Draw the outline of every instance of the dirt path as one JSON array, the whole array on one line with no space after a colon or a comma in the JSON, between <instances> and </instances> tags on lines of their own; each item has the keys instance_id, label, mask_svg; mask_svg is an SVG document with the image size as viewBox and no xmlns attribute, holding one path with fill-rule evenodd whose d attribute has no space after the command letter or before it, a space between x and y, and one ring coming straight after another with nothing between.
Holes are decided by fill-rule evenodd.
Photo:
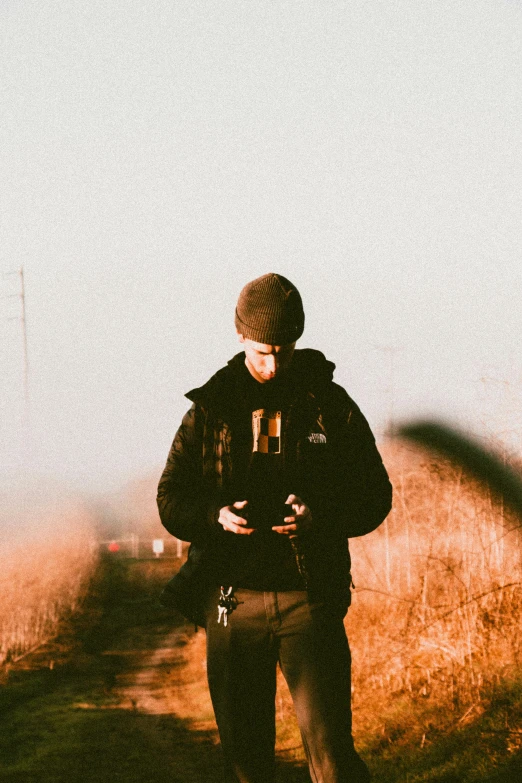
<instances>
[{"instance_id":1,"label":"dirt path","mask_svg":"<svg viewBox=\"0 0 522 783\"><path fill-rule=\"evenodd\" d=\"M220 750L206 682L205 665L205 635L182 623L181 618L158 605L158 593L171 574L172 564L157 562L113 562L101 571L101 579L81 617L64 626L61 636L0 673L0 783L222 783ZM410 780L455 781L459 779L478 780L479 776L456 778L442 768L451 754L466 752L462 737L458 746L454 737L442 738L443 745L412 768L418 749L401 746L394 757L376 753L372 761L382 769L375 779L404 783L403 758L407 754ZM279 691L277 703L278 747L277 783L311 783L301 762L290 699L282 697ZM484 722L468 730L465 747L478 748L484 757L484 738L492 736L488 752L500 752L505 735L501 724ZM510 783L521 780L520 750L515 750L505 772L479 778L490 783ZM520 692L516 689L506 703L512 711L520 709ZM499 701L499 715L505 716L505 709Z\"/></svg>"},{"instance_id":2,"label":"dirt path","mask_svg":"<svg viewBox=\"0 0 522 783\"><path fill-rule=\"evenodd\" d=\"M222 783L220 750L206 683L203 631L197 633L157 603L158 584L166 582L161 565L112 565L106 576L98 618L84 630L73 629L12 667L0 688L0 783L152 783ZM279 783L307 783L308 774L283 753L278 768Z\"/></svg>"},{"instance_id":3,"label":"dirt path","mask_svg":"<svg viewBox=\"0 0 522 783\"><path fill-rule=\"evenodd\" d=\"M116 679L115 692L120 698L119 707L133 711L136 723L150 747L167 759L176 781L178 776L188 783L222 783L219 741L206 684L204 668L204 634L201 630L196 636L190 627L183 626L172 629L160 626L153 629L136 628L128 632L108 654L118 656L126 662ZM280 748L278 755L278 780L287 783L305 783L309 781L308 775L301 765L294 764Z\"/></svg>"},{"instance_id":4,"label":"dirt path","mask_svg":"<svg viewBox=\"0 0 522 783\"><path fill-rule=\"evenodd\" d=\"M221 783L221 763L217 732L211 720L198 720L194 702L200 698L204 679L194 680L188 653L198 642L184 626L174 628L163 626L140 626L129 629L104 655L116 659L118 671L112 691L116 701L114 709L127 711L140 734L144 750L154 762L154 766L169 770L171 781L184 781L188 783Z\"/></svg>"}]
</instances>

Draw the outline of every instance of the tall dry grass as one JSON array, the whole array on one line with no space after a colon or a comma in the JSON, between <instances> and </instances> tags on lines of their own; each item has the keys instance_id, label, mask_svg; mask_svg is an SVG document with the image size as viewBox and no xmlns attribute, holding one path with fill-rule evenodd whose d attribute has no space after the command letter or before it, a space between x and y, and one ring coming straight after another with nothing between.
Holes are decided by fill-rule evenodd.
<instances>
[{"instance_id":1,"label":"tall dry grass","mask_svg":"<svg viewBox=\"0 0 522 783\"><path fill-rule=\"evenodd\" d=\"M0 545L0 665L16 660L34 648L56 635L62 620L76 611L86 594L98 557L93 520L88 513L75 505L48 510L35 510L7 536L4 529Z\"/></svg>"},{"instance_id":2,"label":"tall dry grass","mask_svg":"<svg viewBox=\"0 0 522 783\"><path fill-rule=\"evenodd\" d=\"M411 447L391 445L382 450L394 487L394 508L386 522L370 535L350 540L355 590L346 623L353 659L352 679L353 687L354 733L359 746L374 745L376 738L387 745L404 735L404 741L428 745L437 733L471 721L485 709L500 683L522 674L522 535L520 519L510 518L500 504L493 501L488 492L465 476L461 470ZM299 759L304 758L290 695L279 672L276 716L279 752ZM192 641L192 666L198 685L204 669L204 635L198 634ZM211 702L200 697L209 712Z\"/></svg>"},{"instance_id":3,"label":"tall dry grass","mask_svg":"<svg viewBox=\"0 0 522 783\"><path fill-rule=\"evenodd\" d=\"M382 726L383 714L437 710L441 722L461 722L481 711L497 683L522 669L522 537L519 520L508 516L500 502L493 502L489 493L465 476L461 470L405 446L395 446L386 449L385 459L394 487L394 508L386 522L376 532L350 542L356 592L346 622L354 660L353 685L356 727L373 731Z\"/></svg>"}]
</instances>

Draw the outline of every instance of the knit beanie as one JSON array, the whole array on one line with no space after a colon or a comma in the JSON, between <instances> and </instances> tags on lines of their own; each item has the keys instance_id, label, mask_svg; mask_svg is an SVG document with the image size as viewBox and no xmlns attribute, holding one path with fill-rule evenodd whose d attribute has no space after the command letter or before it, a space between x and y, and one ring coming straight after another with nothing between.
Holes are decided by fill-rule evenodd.
<instances>
[{"instance_id":1,"label":"knit beanie","mask_svg":"<svg viewBox=\"0 0 522 783\"><path fill-rule=\"evenodd\" d=\"M301 297L295 286L287 279L279 274L268 273L246 284L240 293L235 313L235 328L246 338L262 344L282 346L295 342L303 333L305 319Z\"/></svg>"}]
</instances>

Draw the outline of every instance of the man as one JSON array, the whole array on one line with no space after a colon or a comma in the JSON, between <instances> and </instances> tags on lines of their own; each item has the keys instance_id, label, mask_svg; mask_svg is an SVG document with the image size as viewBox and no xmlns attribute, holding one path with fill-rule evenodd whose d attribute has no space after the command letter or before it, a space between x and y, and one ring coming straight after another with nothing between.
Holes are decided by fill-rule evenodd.
<instances>
[{"instance_id":1,"label":"man","mask_svg":"<svg viewBox=\"0 0 522 783\"><path fill-rule=\"evenodd\" d=\"M346 391L332 380L334 365L315 349L296 350L294 345L305 329L302 300L295 286L281 275L269 273L247 284L240 293L235 316L236 329L244 349L200 388L186 394L193 403L175 437L157 493L161 520L170 533L191 543L188 561L164 591L164 598L207 631L207 677L223 750L226 783L274 783L276 666L279 662L291 692L313 783L361 783L369 780L368 770L354 749L351 730L350 654L343 622L350 600L351 575L347 538L370 532L382 522L391 508L391 485L366 420Z\"/></svg>"}]
</instances>

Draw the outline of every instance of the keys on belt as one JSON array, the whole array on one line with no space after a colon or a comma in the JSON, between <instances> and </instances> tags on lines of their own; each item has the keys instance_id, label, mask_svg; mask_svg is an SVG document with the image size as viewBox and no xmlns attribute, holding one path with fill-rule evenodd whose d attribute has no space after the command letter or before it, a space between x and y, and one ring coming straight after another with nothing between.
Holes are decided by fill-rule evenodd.
<instances>
[{"instance_id":1,"label":"keys on belt","mask_svg":"<svg viewBox=\"0 0 522 783\"><path fill-rule=\"evenodd\" d=\"M226 627L228 623L228 615L237 607L238 601L234 595L232 586L228 587L226 591L222 585L220 591L220 596L218 602L218 617L217 621L219 624L223 618L223 626Z\"/></svg>"}]
</instances>

